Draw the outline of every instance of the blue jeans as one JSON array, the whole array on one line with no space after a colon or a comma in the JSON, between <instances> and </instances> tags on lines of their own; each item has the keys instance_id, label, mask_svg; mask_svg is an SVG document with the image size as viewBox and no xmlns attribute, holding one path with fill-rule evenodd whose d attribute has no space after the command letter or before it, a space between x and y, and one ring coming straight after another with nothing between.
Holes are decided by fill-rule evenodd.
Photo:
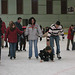
<instances>
[{"instance_id":1,"label":"blue jeans","mask_svg":"<svg viewBox=\"0 0 75 75\"><path fill-rule=\"evenodd\" d=\"M34 41L34 45L35 57L38 57L38 51L37 44L37 40L29 40L29 57L32 57L32 49L33 43Z\"/></svg>"},{"instance_id":2,"label":"blue jeans","mask_svg":"<svg viewBox=\"0 0 75 75\"><path fill-rule=\"evenodd\" d=\"M60 53L60 49L59 40L59 36L51 36L50 39L50 45L52 49L53 54L55 54L54 49L54 41L55 39L57 49L56 52L56 54L59 54Z\"/></svg>"},{"instance_id":3,"label":"blue jeans","mask_svg":"<svg viewBox=\"0 0 75 75\"><path fill-rule=\"evenodd\" d=\"M16 47L16 43L9 43L10 47L10 57L15 57Z\"/></svg>"}]
</instances>

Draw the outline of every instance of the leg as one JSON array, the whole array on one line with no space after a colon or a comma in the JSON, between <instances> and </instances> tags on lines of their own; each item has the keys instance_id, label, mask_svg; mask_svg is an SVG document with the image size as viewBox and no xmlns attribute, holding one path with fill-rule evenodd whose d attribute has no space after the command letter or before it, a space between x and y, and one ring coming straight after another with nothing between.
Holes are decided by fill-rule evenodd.
<instances>
[{"instance_id":1,"label":"leg","mask_svg":"<svg viewBox=\"0 0 75 75\"><path fill-rule=\"evenodd\" d=\"M56 44L57 48L57 52L56 52L58 60L59 59L61 59L60 53L60 49L59 40L59 36L56 36L55 39Z\"/></svg>"},{"instance_id":2,"label":"leg","mask_svg":"<svg viewBox=\"0 0 75 75\"><path fill-rule=\"evenodd\" d=\"M67 43L67 50L69 50L69 48L70 40L68 38Z\"/></svg>"},{"instance_id":3,"label":"leg","mask_svg":"<svg viewBox=\"0 0 75 75\"><path fill-rule=\"evenodd\" d=\"M55 54L54 49L54 37L50 37L50 45L52 49L52 53Z\"/></svg>"},{"instance_id":4,"label":"leg","mask_svg":"<svg viewBox=\"0 0 75 75\"><path fill-rule=\"evenodd\" d=\"M37 40L34 40L34 45L35 57L38 58L38 51L37 44Z\"/></svg>"},{"instance_id":5,"label":"leg","mask_svg":"<svg viewBox=\"0 0 75 75\"><path fill-rule=\"evenodd\" d=\"M10 47L10 59L12 59L13 55L13 44L11 43L9 43Z\"/></svg>"},{"instance_id":6,"label":"leg","mask_svg":"<svg viewBox=\"0 0 75 75\"><path fill-rule=\"evenodd\" d=\"M20 51L22 51L22 42L20 42Z\"/></svg>"},{"instance_id":7,"label":"leg","mask_svg":"<svg viewBox=\"0 0 75 75\"><path fill-rule=\"evenodd\" d=\"M29 56L31 59L32 55L32 42L34 41L30 40L29 41Z\"/></svg>"},{"instance_id":8,"label":"leg","mask_svg":"<svg viewBox=\"0 0 75 75\"><path fill-rule=\"evenodd\" d=\"M55 39L57 50L56 54L59 54L60 53L60 49L59 40L59 36L56 36Z\"/></svg>"},{"instance_id":9,"label":"leg","mask_svg":"<svg viewBox=\"0 0 75 75\"><path fill-rule=\"evenodd\" d=\"M14 43L13 52L13 56L15 60L16 57L16 43Z\"/></svg>"}]
</instances>

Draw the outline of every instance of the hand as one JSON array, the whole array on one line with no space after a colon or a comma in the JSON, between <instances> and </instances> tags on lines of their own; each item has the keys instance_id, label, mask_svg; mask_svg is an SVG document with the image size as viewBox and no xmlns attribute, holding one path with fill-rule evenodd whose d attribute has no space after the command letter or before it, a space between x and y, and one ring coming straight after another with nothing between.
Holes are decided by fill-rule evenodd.
<instances>
[{"instance_id":1,"label":"hand","mask_svg":"<svg viewBox=\"0 0 75 75\"><path fill-rule=\"evenodd\" d=\"M40 37L40 41L42 41L42 37Z\"/></svg>"},{"instance_id":2,"label":"hand","mask_svg":"<svg viewBox=\"0 0 75 75\"><path fill-rule=\"evenodd\" d=\"M62 39L65 39L65 37L62 37Z\"/></svg>"}]
</instances>

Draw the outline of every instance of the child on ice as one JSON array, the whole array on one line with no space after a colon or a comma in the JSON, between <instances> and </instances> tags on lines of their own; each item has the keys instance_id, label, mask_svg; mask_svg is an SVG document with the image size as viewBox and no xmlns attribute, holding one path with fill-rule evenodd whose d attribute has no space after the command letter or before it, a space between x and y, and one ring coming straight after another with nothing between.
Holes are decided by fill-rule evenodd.
<instances>
[{"instance_id":1,"label":"child on ice","mask_svg":"<svg viewBox=\"0 0 75 75\"><path fill-rule=\"evenodd\" d=\"M50 46L45 46L47 47L42 50L40 50L39 56L41 60L40 61L40 62L45 61L49 61L50 58L53 62L53 54Z\"/></svg>"}]
</instances>

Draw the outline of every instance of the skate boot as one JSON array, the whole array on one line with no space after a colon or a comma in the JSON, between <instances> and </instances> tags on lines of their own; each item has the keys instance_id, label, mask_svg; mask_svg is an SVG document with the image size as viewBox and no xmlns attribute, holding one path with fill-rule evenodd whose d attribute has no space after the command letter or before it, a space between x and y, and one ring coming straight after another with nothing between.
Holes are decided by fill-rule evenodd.
<instances>
[{"instance_id":1,"label":"skate boot","mask_svg":"<svg viewBox=\"0 0 75 75\"><path fill-rule=\"evenodd\" d=\"M60 54L61 53L57 54L57 57L60 61L61 57Z\"/></svg>"}]
</instances>

